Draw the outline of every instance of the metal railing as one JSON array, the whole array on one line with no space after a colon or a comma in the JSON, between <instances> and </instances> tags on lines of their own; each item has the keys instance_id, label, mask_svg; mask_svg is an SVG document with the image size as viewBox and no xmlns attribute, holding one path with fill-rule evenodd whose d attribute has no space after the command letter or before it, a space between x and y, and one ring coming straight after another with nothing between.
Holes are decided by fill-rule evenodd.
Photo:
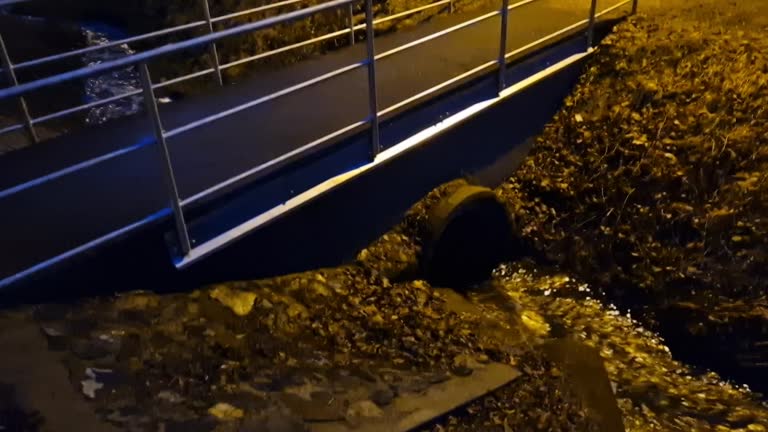
<instances>
[{"instance_id":1,"label":"metal railing","mask_svg":"<svg viewBox=\"0 0 768 432\"><path fill-rule=\"evenodd\" d=\"M70 174L150 144L157 144L162 163L169 205L175 220L175 229L182 255L186 256L194 248L184 216L185 208L222 191L227 190L243 181L301 156L310 150L341 135L368 125L370 134L372 159L380 152L379 121L382 116L435 93L446 87L498 66L498 91L506 89L505 72L508 58L582 27L587 29L588 49L592 46L595 23L597 18L632 2L632 11L636 10L638 0L624 0L605 10L597 12L597 0L592 0L589 14L585 19L510 52L506 46L509 11L540 0L526 0L510 5L508 0L504 0L501 8L376 55L374 44L374 25L414 11L408 11L374 21L372 0L333 0L328 2L277 16L219 31L210 30L208 34L130 55L125 57L25 83L16 83L14 70L20 66L11 63L0 39L4 72L10 77L11 87L0 90L0 101L15 98L19 103L21 110L26 112L25 96L37 90L127 67L139 67L142 89L106 99L111 100L142 93L154 136L154 141L119 150L75 165L24 184L0 192L0 199L59 177ZM154 91L170 83L153 84L147 63L163 56L186 50L205 47L213 50L216 43L226 38L246 34L304 18L325 11L347 8L360 1L364 2L365 23L351 26L343 32L365 29L366 52L365 59L226 110L168 130L164 129ZM245 110L363 67L367 69L369 110L365 118L249 170L185 199L180 197L168 149L167 140ZM497 16L501 18L498 57L382 110L377 106L376 61L487 20ZM27 127L34 133L34 124L58 116L60 112L39 118L28 118L27 122L4 129L0 133ZM221 69L230 67L231 63L217 66L194 74L220 73ZM452 0L442 0L413 10L448 4ZM93 105L104 100L65 110L71 113ZM330 37L326 35L301 43L308 43ZM337 38L339 32L329 33Z\"/></svg>"},{"instance_id":2,"label":"metal railing","mask_svg":"<svg viewBox=\"0 0 768 432\"><path fill-rule=\"evenodd\" d=\"M210 13L209 0L202 0L203 15L205 19L109 42L99 45L87 47L18 63L12 63L0 33L0 41L1 58L0 68L7 76L7 80L13 85L17 85L16 73L21 70L43 65L115 47L176 34L181 32L207 27L209 35L214 32L214 24L304 2L308 0L285 0L245 10L214 17ZM335 39L348 34L350 44L354 44L356 31L365 29L366 24L354 24L354 2L349 2L347 9L347 28L320 36L226 63L221 63L216 43L210 43L209 48L213 67L191 73L158 83L152 85L155 90L212 74L220 86L224 84L222 71L237 66L249 63L320 42ZM26 129L28 137L34 144L39 140L34 126L39 124L71 115L126 98L143 94L143 90L134 90L37 117L31 116L25 100L21 98L19 103L24 106L20 109L23 122L0 129L0 137L6 134ZM374 20L372 24L377 25L435 8L447 5L453 10L453 0L441 0ZM34 1L32 0L0 0L0 6Z\"/></svg>"}]
</instances>

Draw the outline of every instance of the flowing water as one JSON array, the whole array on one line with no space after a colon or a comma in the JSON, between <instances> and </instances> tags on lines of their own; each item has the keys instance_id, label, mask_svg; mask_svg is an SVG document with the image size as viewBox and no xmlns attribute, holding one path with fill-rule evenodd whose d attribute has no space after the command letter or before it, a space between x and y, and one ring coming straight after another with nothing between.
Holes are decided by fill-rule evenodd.
<instances>
[{"instance_id":1,"label":"flowing water","mask_svg":"<svg viewBox=\"0 0 768 432\"><path fill-rule=\"evenodd\" d=\"M660 336L645 329L629 315L597 299L591 287L558 272L545 270L528 264L506 264L498 267L489 283L494 289L470 295L472 300L495 315L511 309L522 315L522 322L545 337L573 337L599 350L615 392L628 431L682 430L689 431L731 430L760 432L768 430L768 404L746 386L727 382L714 373L695 369L676 360L673 351L686 347L668 347Z\"/></svg>"},{"instance_id":2,"label":"flowing water","mask_svg":"<svg viewBox=\"0 0 768 432\"><path fill-rule=\"evenodd\" d=\"M113 70L113 71L87 79L84 86L85 104L134 91L141 88L138 71L135 67ZM143 99L141 95L135 95L91 108L86 116L86 123L90 125L104 123L112 119L134 114L140 111ZM101 23L89 23L82 26L83 31L88 46L104 45L114 40L125 38L127 35L115 28ZM86 53L82 58L85 65L91 66L136 53L126 43Z\"/></svg>"}]
</instances>

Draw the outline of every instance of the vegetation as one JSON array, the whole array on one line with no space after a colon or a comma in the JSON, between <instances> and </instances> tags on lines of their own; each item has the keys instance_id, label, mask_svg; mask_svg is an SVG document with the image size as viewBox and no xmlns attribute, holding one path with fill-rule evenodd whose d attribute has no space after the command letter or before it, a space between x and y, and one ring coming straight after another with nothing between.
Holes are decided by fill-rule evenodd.
<instances>
[{"instance_id":1,"label":"vegetation","mask_svg":"<svg viewBox=\"0 0 768 432\"><path fill-rule=\"evenodd\" d=\"M646 307L648 323L673 326L672 337L706 337L700 344L723 350L720 367L739 369L756 381L755 373L765 374L763 338L768 320L768 251L766 247L768 180L768 47L764 4L735 5L721 2L676 8L647 17L633 17L604 42L573 94L541 136L525 164L498 192L516 219L520 236L543 257L603 287L611 299L639 311Z\"/></svg>"}]
</instances>

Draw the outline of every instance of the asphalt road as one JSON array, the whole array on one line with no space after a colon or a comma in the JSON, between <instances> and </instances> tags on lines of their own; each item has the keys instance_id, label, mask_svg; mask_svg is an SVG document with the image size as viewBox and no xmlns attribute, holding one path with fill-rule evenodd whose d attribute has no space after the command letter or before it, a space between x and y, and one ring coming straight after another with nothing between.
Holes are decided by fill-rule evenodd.
<instances>
[{"instance_id":1,"label":"asphalt road","mask_svg":"<svg viewBox=\"0 0 768 432\"><path fill-rule=\"evenodd\" d=\"M0 244L4 245L0 269L1 279L151 215L168 206L155 146L146 146L79 171L7 196L0 197ZM181 196L188 197L213 185L366 117L368 105L366 71L362 68L259 106L170 140L169 145ZM380 110L390 106L497 57L498 53L500 20L496 17L447 35L376 62ZM151 125L145 116L136 116L67 135L3 156L0 160L0 190L7 189L79 162L151 139ZM163 106L161 115L167 130L361 60L364 56L365 43L353 46L285 68L256 75L211 93ZM584 18L588 11L553 6L558 2L544 0L513 10L510 15L507 46L511 51ZM413 29L379 37L375 40L378 53L467 20L483 12L442 17Z\"/></svg>"}]
</instances>

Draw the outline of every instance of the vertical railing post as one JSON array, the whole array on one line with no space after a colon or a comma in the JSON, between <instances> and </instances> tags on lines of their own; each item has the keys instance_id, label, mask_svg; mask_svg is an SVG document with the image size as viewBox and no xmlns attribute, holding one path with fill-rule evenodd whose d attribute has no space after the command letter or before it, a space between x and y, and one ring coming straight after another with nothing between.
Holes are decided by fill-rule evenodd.
<instances>
[{"instance_id":1,"label":"vertical railing post","mask_svg":"<svg viewBox=\"0 0 768 432\"><path fill-rule=\"evenodd\" d=\"M353 3L349 3L347 10L347 21L349 32L349 39L350 45L354 45L355 43L354 17L353 10Z\"/></svg>"},{"instance_id":2,"label":"vertical railing post","mask_svg":"<svg viewBox=\"0 0 768 432\"><path fill-rule=\"evenodd\" d=\"M145 106L148 114L152 122L154 134L157 142L158 152L162 160L162 170L172 211L174 216L176 232L181 250L185 257L191 249L191 243L179 197L178 190L168 149L157 105L148 68L146 63L140 64L140 72Z\"/></svg>"},{"instance_id":3,"label":"vertical railing post","mask_svg":"<svg viewBox=\"0 0 768 432\"><path fill-rule=\"evenodd\" d=\"M215 71L217 81L220 86L223 86L223 80L220 65L217 47L215 42L213 42L209 45L210 47L210 53ZM214 32L212 20L208 0L202 0L203 9L208 28L209 34Z\"/></svg>"},{"instance_id":4,"label":"vertical railing post","mask_svg":"<svg viewBox=\"0 0 768 432\"><path fill-rule=\"evenodd\" d=\"M1 34L0 37L0 64L4 70L10 87L14 87L18 85L18 83L7 48ZM21 112L27 133L33 144L39 142L39 138L36 132L25 100L23 96L19 96L18 99L19 108Z\"/></svg>"},{"instance_id":5,"label":"vertical railing post","mask_svg":"<svg viewBox=\"0 0 768 432\"><path fill-rule=\"evenodd\" d=\"M638 0L633 0L632 5L631 14L634 15L637 13L638 5Z\"/></svg>"},{"instance_id":6,"label":"vertical railing post","mask_svg":"<svg viewBox=\"0 0 768 432\"><path fill-rule=\"evenodd\" d=\"M506 64L507 42L509 7L509 0L502 0L500 36L498 64L499 71L498 80L498 91L501 92L506 88Z\"/></svg>"},{"instance_id":7,"label":"vertical railing post","mask_svg":"<svg viewBox=\"0 0 768 432\"><path fill-rule=\"evenodd\" d=\"M593 48L594 42L594 33L596 17L597 0L591 0L589 19L587 34L587 49Z\"/></svg>"},{"instance_id":8,"label":"vertical railing post","mask_svg":"<svg viewBox=\"0 0 768 432\"><path fill-rule=\"evenodd\" d=\"M372 159L380 152L379 120L377 94L374 36L373 11L372 0L365 0L366 43L367 53L368 86L369 100L369 113L371 128Z\"/></svg>"},{"instance_id":9,"label":"vertical railing post","mask_svg":"<svg viewBox=\"0 0 768 432\"><path fill-rule=\"evenodd\" d=\"M449 0L449 12L450 14L454 13L455 9L454 8L454 0Z\"/></svg>"}]
</instances>

